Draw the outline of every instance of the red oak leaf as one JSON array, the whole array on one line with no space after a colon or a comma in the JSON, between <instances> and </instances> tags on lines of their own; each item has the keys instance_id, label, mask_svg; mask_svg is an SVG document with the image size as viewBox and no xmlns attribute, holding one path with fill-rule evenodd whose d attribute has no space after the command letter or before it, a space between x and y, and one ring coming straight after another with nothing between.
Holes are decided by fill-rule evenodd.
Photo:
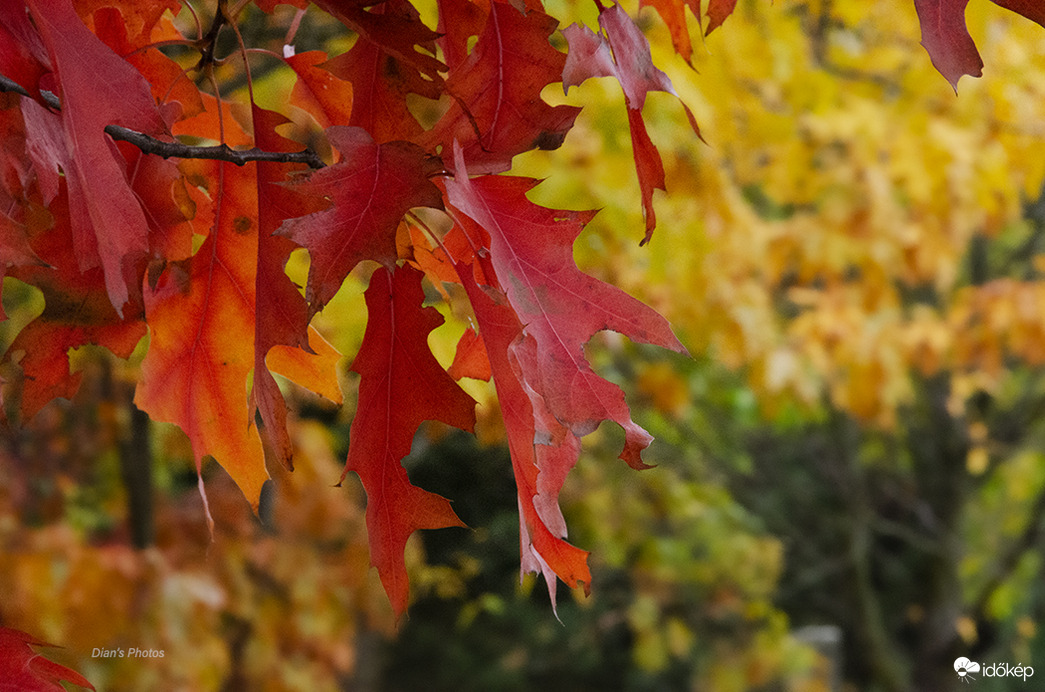
<instances>
[{"instance_id":1,"label":"red oak leaf","mask_svg":"<svg viewBox=\"0 0 1045 692\"><path fill-rule=\"evenodd\" d=\"M444 287L442 282L457 282L457 276L453 265L440 248L431 246L425 231L420 226L408 222L407 227L410 238L410 246L407 252L407 257L409 264L425 273L436 289L448 302L450 298Z\"/></svg>"},{"instance_id":2,"label":"red oak leaf","mask_svg":"<svg viewBox=\"0 0 1045 692\"><path fill-rule=\"evenodd\" d=\"M195 189L186 183L183 175L174 161L144 154L130 144L121 143L120 147L130 165L128 180L136 196L148 210L149 244L151 257L167 261L178 261L188 258L192 253L192 241L194 222L199 221L196 217L196 206L192 195Z\"/></svg>"},{"instance_id":3,"label":"red oak leaf","mask_svg":"<svg viewBox=\"0 0 1045 692\"><path fill-rule=\"evenodd\" d=\"M289 256L297 246L292 240L273 234L284 220L314 212L316 199L302 196L281 183L294 171L303 169L303 165L260 162L257 167L258 241L255 284L256 306L253 385L250 396L251 409L259 411L263 425L261 434L284 467L292 470L292 444L287 428L287 413L284 398L269 369L274 370L338 403L341 399L335 368L341 355L318 334L308 328L308 307L303 297L284 271ZM289 121L284 116L253 106L253 123L257 145L267 151L293 151L299 147L296 143L277 134L275 128Z\"/></svg>"},{"instance_id":4,"label":"red oak leaf","mask_svg":"<svg viewBox=\"0 0 1045 692\"><path fill-rule=\"evenodd\" d=\"M470 37L479 35L487 21L488 13L479 5L468 0L438 0L439 14L439 23L438 30L441 36L437 41L443 52L444 59L450 70L456 70L468 57L468 41Z\"/></svg>"},{"instance_id":5,"label":"red oak leaf","mask_svg":"<svg viewBox=\"0 0 1045 692\"><path fill-rule=\"evenodd\" d=\"M150 35L164 13L168 11L177 14L182 4L177 0L76 0L76 10L85 22L89 23L99 10L108 9L118 11L129 35L134 41L135 49L151 42Z\"/></svg>"},{"instance_id":6,"label":"red oak leaf","mask_svg":"<svg viewBox=\"0 0 1045 692\"><path fill-rule=\"evenodd\" d=\"M198 469L205 455L213 456L236 482L256 511L262 485L268 477L252 404L260 411L275 451L289 466L289 450L282 428L285 423L282 398L269 370L280 372L336 400L339 396L333 383L337 352L304 329L308 319L300 296L282 270L293 244L285 238L273 238L271 232L286 216L315 208L286 189L272 190L276 182L283 180L287 169L283 164L251 163L241 167L216 161L182 161L181 167L192 180L209 181L214 223L207 238L188 262L170 263L153 287L145 289L145 310L151 336L134 402L154 419L176 423L190 438ZM261 110L254 110L258 141L274 148L288 148L288 144L271 131L283 120ZM252 369L255 386L251 402L244 393Z\"/></svg>"},{"instance_id":7,"label":"red oak leaf","mask_svg":"<svg viewBox=\"0 0 1045 692\"><path fill-rule=\"evenodd\" d=\"M342 161L312 174L308 181L294 186L301 193L334 200L330 209L286 221L278 231L309 250L311 259L306 295L312 315L319 310L333 297L352 268L363 259L375 260L390 268L394 266L398 256L395 239L400 219L410 208L422 206L441 208L441 194L428 178L440 169L440 162L428 156L419 146L406 142L376 143L366 131L360 128L331 127L327 132L332 143L342 154Z\"/></svg>"},{"instance_id":8,"label":"red oak leaf","mask_svg":"<svg viewBox=\"0 0 1045 692\"><path fill-rule=\"evenodd\" d=\"M323 67L339 78L351 84L353 89L353 107L348 125L362 128L372 135L379 144L398 140L414 141L424 130L407 107L407 96L415 87L408 78L415 75L418 82L423 82L419 75L401 72L399 60L394 56L384 51L376 44L360 38L351 50L332 59Z\"/></svg>"},{"instance_id":9,"label":"red oak leaf","mask_svg":"<svg viewBox=\"0 0 1045 692\"><path fill-rule=\"evenodd\" d=\"M1045 27L1045 4L1038 0L991 0L996 4L1019 14Z\"/></svg>"},{"instance_id":10,"label":"red oak leaf","mask_svg":"<svg viewBox=\"0 0 1045 692\"><path fill-rule=\"evenodd\" d=\"M424 131L408 108L407 95L413 93L437 100L442 94L443 81L439 71L443 69L442 64L426 65L424 70L412 65L402 52L378 40L361 36L349 51L330 60L322 66L336 77L351 83L354 95L351 119L347 124L365 129L379 144L396 140L415 141ZM427 46L433 46L434 35L421 25L417 10L405 0L390 0L374 8L371 13L378 16L387 15L399 25L409 27L413 38Z\"/></svg>"},{"instance_id":11,"label":"red oak leaf","mask_svg":"<svg viewBox=\"0 0 1045 692\"><path fill-rule=\"evenodd\" d=\"M656 217L652 201L653 189L665 189L664 171L659 153L648 136L641 113L648 91L655 90L677 95L667 75L653 65L649 44L641 31L618 4L606 9L600 9L599 24L604 34L596 34L583 25L575 24L562 30L569 44L569 52L562 74L564 90L591 77L614 76L624 91L647 231L641 244L648 242L656 225ZM690 109L682 103L693 131L700 137L700 131Z\"/></svg>"},{"instance_id":12,"label":"red oak leaf","mask_svg":"<svg viewBox=\"0 0 1045 692\"><path fill-rule=\"evenodd\" d=\"M922 32L922 44L929 54L933 64L955 89L961 76L966 75L981 77L983 64L973 41L966 27L964 15L968 0L915 0L915 5Z\"/></svg>"},{"instance_id":13,"label":"red oak leaf","mask_svg":"<svg viewBox=\"0 0 1045 692\"><path fill-rule=\"evenodd\" d=\"M137 288L133 265L148 252L148 231L144 213L126 179L125 163L103 130L107 125L117 124L150 134L161 134L166 130L144 77L87 29L67 0L27 0L28 8L46 46L62 103L59 127L45 130L56 135L45 149L54 155L51 161L36 159L37 167L61 167L67 180L73 223L73 238L81 270L102 266L109 298L120 311Z\"/></svg>"},{"instance_id":14,"label":"red oak leaf","mask_svg":"<svg viewBox=\"0 0 1045 692\"><path fill-rule=\"evenodd\" d=\"M708 20L708 24L704 35L709 35L713 30L717 28L731 15L735 8L737 0L709 0L707 12ZM699 0L698 1L698 15L699 13Z\"/></svg>"},{"instance_id":15,"label":"red oak leaf","mask_svg":"<svg viewBox=\"0 0 1045 692\"><path fill-rule=\"evenodd\" d=\"M409 267L398 267L392 273L381 267L374 273L365 294L368 318L364 339L352 369L360 375L358 408L350 430L350 447L343 477L351 470L358 474L367 493L366 520L370 542L371 562L376 567L396 614L404 613L408 600L408 585L403 552L408 538L416 529L463 526L446 499L412 485L399 461L409 453L416 429L424 420L438 420L468 431L475 426L474 402L439 365L428 348L427 335L444 320L434 308L423 307L422 273Z\"/></svg>"},{"instance_id":16,"label":"red oak leaf","mask_svg":"<svg viewBox=\"0 0 1045 692\"><path fill-rule=\"evenodd\" d=\"M456 68L452 66L445 86L456 101L423 141L431 149L440 147L448 154L455 140L462 143L466 162L473 171L492 172L509 170L513 156L534 149L554 149L560 146L581 109L569 106L551 106L542 100L541 91L549 84L561 81L566 57L550 45L548 38L558 25L555 19L536 10L524 14L506 2L492 0L484 27L472 52Z\"/></svg>"},{"instance_id":17,"label":"red oak leaf","mask_svg":"<svg viewBox=\"0 0 1045 692\"><path fill-rule=\"evenodd\" d=\"M653 310L620 290L580 272L573 259L573 243L594 212L557 211L532 204L525 194L539 182L532 179L503 176L484 176L469 181L458 149L455 177L445 182L450 211L477 248L488 245L492 270L524 328L523 333L536 341L535 367L521 374L526 384L542 397L551 415L579 437L592 432L602 420L614 420L626 430L626 445L621 457L633 466L642 467L641 452L652 439L647 432L632 421L621 389L593 373L584 355L583 346L598 330L615 330L635 340L685 352L664 318ZM537 427L538 439L555 437L554 430Z\"/></svg>"},{"instance_id":18,"label":"red oak leaf","mask_svg":"<svg viewBox=\"0 0 1045 692\"><path fill-rule=\"evenodd\" d=\"M315 3L357 33L362 40L379 47L380 51L396 59L396 69L410 83L415 86L425 82L429 83L428 91L420 91L416 93L431 93L437 98L443 83L441 73L446 68L435 56L435 39L439 36L422 22L416 9L407 0L389 0L383 3L357 2L350 0L319 0ZM377 4L371 11L364 10L365 5Z\"/></svg>"},{"instance_id":19,"label":"red oak leaf","mask_svg":"<svg viewBox=\"0 0 1045 692\"><path fill-rule=\"evenodd\" d=\"M81 373L70 372L68 352L90 343L104 346L120 357L127 358L145 334L145 324L139 320L140 309L129 311L126 319L118 315L109 300L102 270L96 267L80 273L73 244L66 191L63 184L49 209L54 224L50 227L31 226L31 249L41 261L12 267L9 274L42 290L45 302L44 312L20 331L4 356L8 361L22 353L19 363L24 373L20 410L23 422L29 420L46 404L57 397L72 398L80 385Z\"/></svg>"},{"instance_id":20,"label":"red oak leaf","mask_svg":"<svg viewBox=\"0 0 1045 692\"><path fill-rule=\"evenodd\" d=\"M145 311L151 337L134 402L154 420L176 423L190 438L198 470L205 455L211 455L232 476L256 511L262 485L267 478L261 442L251 423L245 391L248 374L254 366L256 265L258 255L256 163L241 167L222 162L184 161L181 166L203 180L214 180L216 188L210 190L216 212L215 223L204 243L188 263L169 264L154 288L145 290Z\"/></svg>"},{"instance_id":21,"label":"red oak leaf","mask_svg":"<svg viewBox=\"0 0 1045 692\"><path fill-rule=\"evenodd\" d=\"M64 692L63 682L94 690L93 685L79 673L45 658L36 652L32 647L52 647L56 645L44 642L22 631L0 626L0 689L12 692Z\"/></svg>"},{"instance_id":22,"label":"red oak leaf","mask_svg":"<svg viewBox=\"0 0 1045 692\"><path fill-rule=\"evenodd\" d=\"M650 46L642 32L619 5L614 5L599 14L599 24L606 37L596 34L582 25L572 25L563 30L570 47L570 55L573 59L568 58L562 74L564 88L580 83L589 77L614 76L621 85L629 108L639 109L643 108L648 90L663 91L677 95L667 75L653 65ZM574 56L574 42L581 50Z\"/></svg>"},{"instance_id":23,"label":"red oak leaf","mask_svg":"<svg viewBox=\"0 0 1045 692\"><path fill-rule=\"evenodd\" d=\"M674 47L677 53L690 64L692 52L692 46L686 22L685 11L687 7L700 22L702 18L702 0L640 0L640 7L652 6L668 26ZM707 9L708 24L704 30L704 36L708 35L722 24L735 9L736 0L710 0Z\"/></svg>"},{"instance_id":24,"label":"red oak leaf","mask_svg":"<svg viewBox=\"0 0 1045 692\"><path fill-rule=\"evenodd\" d=\"M649 241L656 226L656 216L652 201L654 189L666 190L665 175L663 163L658 150L650 138L640 111L628 107L627 111L632 148L643 205L645 221L645 235L640 244L644 244Z\"/></svg>"},{"instance_id":25,"label":"red oak leaf","mask_svg":"<svg viewBox=\"0 0 1045 692\"><path fill-rule=\"evenodd\" d=\"M442 292L442 282L459 283L457 263L473 263L478 276L482 274L476 261L474 250L468 238L459 227L452 228L435 247L431 246L425 231L412 223L409 227L412 246L412 264L426 273L436 288ZM482 283L482 279L476 278Z\"/></svg>"},{"instance_id":26,"label":"red oak leaf","mask_svg":"<svg viewBox=\"0 0 1045 692\"><path fill-rule=\"evenodd\" d=\"M39 81L50 69L50 62L44 45L29 19L23 4L11 2L0 3L0 74L14 81L24 88L35 98L39 96Z\"/></svg>"},{"instance_id":27,"label":"red oak leaf","mask_svg":"<svg viewBox=\"0 0 1045 692\"><path fill-rule=\"evenodd\" d=\"M447 372L452 377L456 380L464 378L469 378L487 381L491 378L491 365L481 336L472 328L467 328L458 343L454 360Z\"/></svg>"},{"instance_id":28,"label":"red oak leaf","mask_svg":"<svg viewBox=\"0 0 1045 692\"><path fill-rule=\"evenodd\" d=\"M290 103L303 109L314 117L323 130L333 125L351 125L353 106L353 91L352 84L336 76L320 65L328 60L325 52L319 51L310 51L288 57L285 62L296 72L297 79L291 93Z\"/></svg>"},{"instance_id":29,"label":"red oak leaf","mask_svg":"<svg viewBox=\"0 0 1045 692\"><path fill-rule=\"evenodd\" d=\"M21 112L17 105L22 99L15 95L0 95L0 285L9 268L42 264L30 246L25 225L28 191L32 181L31 168L25 160L25 131ZM7 317L0 302L0 321Z\"/></svg>"},{"instance_id":30,"label":"red oak leaf","mask_svg":"<svg viewBox=\"0 0 1045 692\"><path fill-rule=\"evenodd\" d=\"M982 73L983 62L967 29L964 15L968 0L914 0L922 32L922 44L929 54L933 64L956 90L959 79L964 75L979 77ZM991 0L997 4L1045 26L1045 4L1037 0Z\"/></svg>"},{"instance_id":31,"label":"red oak leaf","mask_svg":"<svg viewBox=\"0 0 1045 692\"><path fill-rule=\"evenodd\" d=\"M511 355L514 345L522 338L523 328L518 317L504 295L497 289L480 287L475 281L473 267L459 263L458 268L462 283L468 294L489 358L492 375L506 430L518 495L520 516L521 572L541 572L545 577L553 605L555 601L555 575L572 588L583 584L587 590L592 580L587 563L588 553L565 541L566 527L556 509L548 521L538 510L538 500L543 482L537 449L543 450L540 459L545 469L557 462L568 470L577 461L567 457L575 448L564 447L557 451L534 442L537 434L533 404Z\"/></svg>"},{"instance_id":32,"label":"red oak leaf","mask_svg":"<svg viewBox=\"0 0 1045 692\"><path fill-rule=\"evenodd\" d=\"M143 49L145 45L152 42L151 29L158 18L157 11L161 13L166 8L161 4L139 20L142 24L142 30L134 41L128 35L124 15L114 7L100 7L94 14L94 30L96 35L114 51L137 69L148 81L153 96L157 103L163 104L163 114L169 123L196 115L203 110L201 93L182 67L155 48ZM96 0L108 4L113 0Z\"/></svg>"}]
</instances>

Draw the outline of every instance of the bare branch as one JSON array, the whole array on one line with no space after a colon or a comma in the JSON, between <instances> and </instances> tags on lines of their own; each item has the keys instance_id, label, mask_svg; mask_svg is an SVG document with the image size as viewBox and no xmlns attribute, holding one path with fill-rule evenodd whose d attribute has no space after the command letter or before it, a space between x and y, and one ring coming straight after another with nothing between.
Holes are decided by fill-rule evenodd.
<instances>
[{"instance_id":1,"label":"bare branch","mask_svg":"<svg viewBox=\"0 0 1045 692\"><path fill-rule=\"evenodd\" d=\"M253 161L288 163L303 163L315 169L321 168L326 165L315 152L308 148L295 152L275 152L262 150L256 147L242 150L233 149L224 144L212 146L191 146L176 142L166 142L121 126L109 125L104 129L113 139L130 143L145 153L159 156L165 159L171 158L204 159L229 162L241 166Z\"/></svg>"},{"instance_id":2,"label":"bare branch","mask_svg":"<svg viewBox=\"0 0 1045 692\"><path fill-rule=\"evenodd\" d=\"M128 142L147 154L155 155L165 158L204 159L229 162L241 166L253 161L285 163L303 163L315 169L322 168L326 165L314 151L308 148L297 152L273 152L255 148L240 150L234 149L224 144L212 146L194 146L176 142L166 142L140 132L116 125L109 125L104 128L106 133L115 140ZM29 97L30 93L20 85L6 77L0 75L0 92L10 92ZM52 92L40 91L43 99L53 110L60 110L60 102Z\"/></svg>"}]
</instances>

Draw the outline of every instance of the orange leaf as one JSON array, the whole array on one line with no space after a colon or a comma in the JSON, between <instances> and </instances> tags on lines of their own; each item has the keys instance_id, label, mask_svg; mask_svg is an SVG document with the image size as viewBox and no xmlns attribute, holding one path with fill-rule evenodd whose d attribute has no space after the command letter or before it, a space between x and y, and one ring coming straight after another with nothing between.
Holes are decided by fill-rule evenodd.
<instances>
[{"instance_id":1,"label":"orange leaf","mask_svg":"<svg viewBox=\"0 0 1045 692\"><path fill-rule=\"evenodd\" d=\"M352 84L339 78L321 66L327 59L326 53L319 51L309 51L286 58L286 62L295 71L297 78L291 93L291 103L305 110L314 117L321 127L325 129L333 125L350 125L353 106L353 91Z\"/></svg>"},{"instance_id":2,"label":"orange leaf","mask_svg":"<svg viewBox=\"0 0 1045 692\"><path fill-rule=\"evenodd\" d=\"M136 390L135 403L155 420L175 423L190 437L198 469L205 455L212 455L237 483L253 507L257 508L262 484L268 478L259 437L252 425L245 394L248 374L254 366L255 287L258 250L256 189L256 163L240 167L222 162L201 162L194 165L218 185L212 192L217 215L211 234L188 263L169 265L154 288L145 291L145 308L151 336L149 349L142 366L142 378Z\"/></svg>"}]
</instances>

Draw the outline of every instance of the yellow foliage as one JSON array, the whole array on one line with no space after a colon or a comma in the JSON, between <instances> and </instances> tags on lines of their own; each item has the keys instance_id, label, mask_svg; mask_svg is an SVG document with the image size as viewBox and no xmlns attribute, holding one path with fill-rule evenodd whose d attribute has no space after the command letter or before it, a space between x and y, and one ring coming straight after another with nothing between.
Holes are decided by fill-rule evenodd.
<instances>
[{"instance_id":1,"label":"yellow foliage","mask_svg":"<svg viewBox=\"0 0 1045 692\"><path fill-rule=\"evenodd\" d=\"M578 259L667 313L692 351L707 352L729 367L746 369L763 405L771 409L784 398L815 405L824 395L859 419L888 427L895 422L897 408L912 400L911 371L929 375L945 369L981 386L996 386L1008 354L1033 364L1045 363L1045 285L1007 281L969 287L965 257L975 236L991 238L1021 222L1021 198L1037 198L1045 175L1045 58L1039 26L985 3L970 4L967 21L988 67L982 80L962 79L957 97L918 44L918 23L909 4L846 0L832 3L796 2L738 12L696 52L693 71L669 55L667 30L657 21L651 32L655 58L667 65L677 90L694 111L710 146L696 145L668 100L651 97L644 112L665 162L669 193L655 198L660 223L649 246L639 249L641 218L619 91L604 81L583 87L585 99L606 99L605 115L583 116L560 153L524 158L522 172L554 179L536 192L543 202L604 208L578 246ZM562 165L584 170L567 182L553 171ZM833 14L826 30L817 14L826 8Z\"/></svg>"}]
</instances>

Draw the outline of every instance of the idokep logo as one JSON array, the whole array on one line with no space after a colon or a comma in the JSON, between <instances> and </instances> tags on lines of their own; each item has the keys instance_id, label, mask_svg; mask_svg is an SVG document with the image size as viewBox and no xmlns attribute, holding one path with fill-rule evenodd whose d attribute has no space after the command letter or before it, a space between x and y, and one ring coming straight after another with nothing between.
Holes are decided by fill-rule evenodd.
<instances>
[{"instance_id":1,"label":"idokep logo","mask_svg":"<svg viewBox=\"0 0 1045 692\"><path fill-rule=\"evenodd\" d=\"M976 679L975 674L979 673L984 677L1009 677L1022 678L1024 682L1035 673L1033 667L1018 664L1014 666L1007 663L998 663L982 664L972 661L966 657L959 657L954 662L953 667L960 679L967 683Z\"/></svg>"},{"instance_id":2,"label":"idokep logo","mask_svg":"<svg viewBox=\"0 0 1045 692\"><path fill-rule=\"evenodd\" d=\"M960 678L965 682L975 679L973 673L980 673L980 665L965 657L958 657L954 663L954 668Z\"/></svg>"}]
</instances>

